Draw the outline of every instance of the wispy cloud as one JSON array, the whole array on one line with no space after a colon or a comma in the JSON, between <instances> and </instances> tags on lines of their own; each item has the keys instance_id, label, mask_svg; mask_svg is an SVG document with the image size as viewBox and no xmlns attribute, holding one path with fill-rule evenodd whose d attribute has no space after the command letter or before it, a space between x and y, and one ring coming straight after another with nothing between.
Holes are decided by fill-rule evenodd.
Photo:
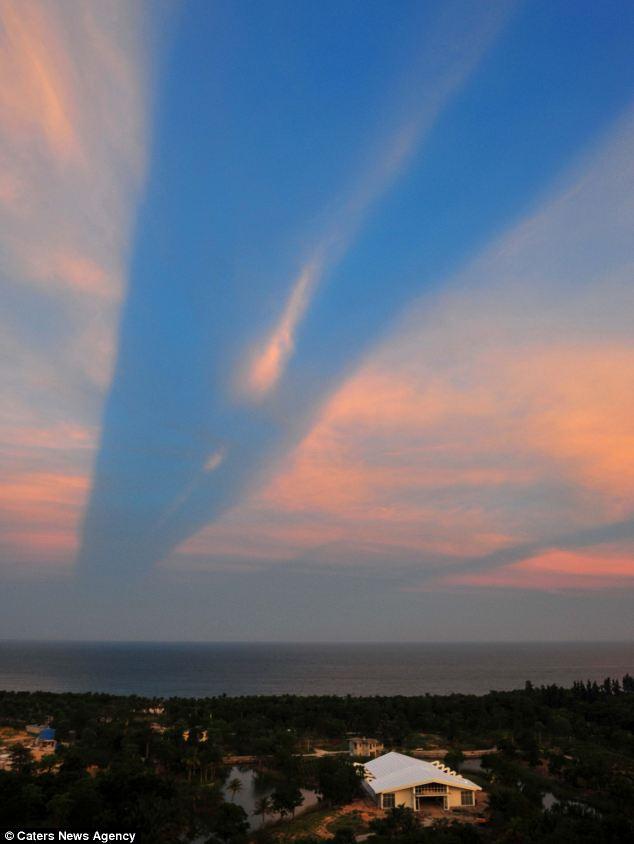
<instances>
[{"instance_id":1,"label":"wispy cloud","mask_svg":"<svg viewBox=\"0 0 634 844\"><path fill-rule=\"evenodd\" d=\"M145 171L152 39L143 4L117 0L95 3L85 0L0 0L0 232L2 308L0 435L0 469L11 492L0 501L0 539L6 564L62 559L68 564L76 544L77 526L89 486L103 395L111 377L120 300L125 285L131 230Z\"/></svg>"},{"instance_id":2,"label":"wispy cloud","mask_svg":"<svg viewBox=\"0 0 634 844\"><path fill-rule=\"evenodd\" d=\"M629 113L597 150L578 165L531 216L495 242L437 297L412 307L387 338L330 400L312 430L270 486L187 542L172 565L224 566L230 558L243 565L350 566L392 578L408 589L491 586L543 589L595 589L634 584L634 550L631 525L634 494L634 351L631 328L634 317L634 153L634 117Z\"/></svg>"},{"instance_id":3,"label":"wispy cloud","mask_svg":"<svg viewBox=\"0 0 634 844\"><path fill-rule=\"evenodd\" d=\"M409 91L401 106L393 106L393 126L375 145L368 155L368 162L348 189L339 197L325 231L317 238L292 283L278 320L248 359L245 373L241 377L241 388L253 399L260 400L275 387L293 353L301 323L318 288L350 248L368 216L405 170L431 130L443 109L470 76L507 21L513 4L505 2L471 9L448 3L432 31L427 31L420 61L415 61L406 82ZM398 116L401 111L407 111L407 117Z\"/></svg>"},{"instance_id":4,"label":"wispy cloud","mask_svg":"<svg viewBox=\"0 0 634 844\"><path fill-rule=\"evenodd\" d=\"M308 307L314 290L320 278L322 270L322 261L314 257L312 262L303 267L299 277L294 284L280 320L267 340L263 348L259 351L249 367L247 375L247 388L250 394L260 397L267 393L277 382L287 361L293 352L296 330Z\"/></svg>"}]
</instances>

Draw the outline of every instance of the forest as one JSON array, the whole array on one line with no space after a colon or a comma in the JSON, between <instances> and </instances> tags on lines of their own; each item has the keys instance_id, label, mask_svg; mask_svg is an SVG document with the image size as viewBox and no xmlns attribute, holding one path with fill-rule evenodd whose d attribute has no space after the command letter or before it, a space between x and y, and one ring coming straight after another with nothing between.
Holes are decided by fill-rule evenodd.
<instances>
[{"instance_id":1,"label":"forest","mask_svg":"<svg viewBox=\"0 0 634 844\"><path fill-rule=\"evenodd\" d=\"M306 844L327 838L340 842L367 840L377 842L621 842L634 840L634 678L629 677L576 683L571 687L525 685L523 689L477 696L460 694L386 697L274 696L151 699L98 694L0 691L0 755L9 761L0 772L0 827L10 828L138 830L137 840L152 842L258 842L293 841ZM477 824L449 814L428 827L412 812L397 808L365 823L345 823L356 815L342 815L324 835L316 820L362 797L361 773L344 751L350 735L371 736L404 753L442 748L453 768L459 769L468 750L493 748L476 773L465 773L486 791L488 808ZM239 763L248 765L267 787L255 809L256 823L234 799L242 784L231 773ZM55 752L37 759L21 735L28 724L45 724L56 731ZM303 789L311 789L318 797L317 805L303 811Z\"/></svg>"}]
</instances>

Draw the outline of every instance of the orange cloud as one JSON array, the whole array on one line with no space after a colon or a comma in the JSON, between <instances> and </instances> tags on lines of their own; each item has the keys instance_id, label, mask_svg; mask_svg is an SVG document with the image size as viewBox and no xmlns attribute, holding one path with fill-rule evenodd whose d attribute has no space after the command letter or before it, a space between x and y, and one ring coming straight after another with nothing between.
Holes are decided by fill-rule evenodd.
<instances>
[{"instance_id":1,"label":"orange cloud","mask_svg":"<svg viewBox=\"0 0 634 844\"><path fill-rule=\"evenodd\" d=\"M411 510L410 502L417 492L472 489L475 504L484 488L529 488L553 473L595 494L605 514L617 518L634 491L634 437L629 420L634 419L634 349L624 346L567 347L556 344L548 348L504 348L474 356L467 365L460 363L460 373L450 370L443 375L421 366L418 378L375 366L358 374L332 398L318 423L296 452L290 469L277 477L265 493L270 504L293 510L310 509L329 512L389 505L398 495L401 516Z\"/></svg>"},{"instance_id":2,"label":"orange cloud","mask_svg":"<svg viewBox=\"0 0 634 844\"><path fill-rule=\"evenodd\" d=\"M247 372L246 385L248 392L259 398L269 391L277 382L287 361L293 352L297 327L308 306L312 290L316 283L321 270L319 261L315 260L306 265L293 285L291 292L281 317L262 349L258 351Z\"/></svg>"},{"instance_id":3,"label":"orange cloud","mask_svg":"<svg viewBox=\"0 0 634 844\"><path fill-rule=\"evenodd\" d=\"M625 508L634 498L634 420L634 346L606 343L589 347L580 346L563 346L537 352L514 364L510 376L516 378L533 397L533 411L527 419L524 432L531 445L555 460L587 487L604 491L606 495L621 498Z\"/></svg>"},{"instance_id":4,"label":"orange cloud","mask_svg":"<svg viewBox=\"0 0 634 844\"><path fill-rule=\"evenodd\" d=\"M6 508L21 509L25 503L43 502L57 504L77 504L85 494L88 484L87 478L83 476L64 475L48 472L28 473L4 480L0 492L0 505Z\"/></svg>"},{"instance_id":5,"label":"orange cloud","mask_svg":"<svg viewBox=\"0 0 634 844\"><path fill-rule=\"evenodd\" d=\"M567 551L555 549L518 563L494 570L475 573L450 575L436 582L436 586L467 586L489 588L518 588L544 591L585 589L603 589L623 587L634 588L634 550L625 548L604 546L588 551Z\"/></svg>"}]
</instances>

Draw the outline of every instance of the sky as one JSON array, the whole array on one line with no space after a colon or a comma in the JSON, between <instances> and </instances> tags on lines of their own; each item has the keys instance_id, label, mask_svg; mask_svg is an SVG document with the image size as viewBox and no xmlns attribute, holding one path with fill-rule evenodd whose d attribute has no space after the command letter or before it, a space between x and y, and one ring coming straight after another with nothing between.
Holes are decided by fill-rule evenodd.
<instances>
[{"instance_id":1,"label":"sky","mask_svg":"<svg viewBox=\"0 0 634 844\"><path fill-rule=\"evenodd\" d=\"M0 0L0 637L65 639L410 641L630 639L634 638L634 13L624 0L523 0L271 1L257 4L240 0Z\"/></svg>"}]
</instances>

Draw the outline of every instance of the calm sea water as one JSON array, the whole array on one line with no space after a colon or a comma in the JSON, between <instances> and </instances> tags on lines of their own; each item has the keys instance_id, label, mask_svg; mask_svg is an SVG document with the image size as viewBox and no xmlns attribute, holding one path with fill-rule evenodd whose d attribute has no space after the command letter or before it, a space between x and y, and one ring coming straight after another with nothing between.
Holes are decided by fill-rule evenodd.
<instances>
[{"instance_id":1,"label":"calm sea water","mask_svg":"<svg viewBox=\"0 0 634 844\"><path fill-rule=\"evenodd\" d=\"M626 673L634 674L634 643L529 643L373 644L115 643L48 643L0 642L0 688L13 690L92 691L153 696L195 696L265 694L325 694L380 695L463 692L481 694L493 689L521 688L527 679L537 684L557 683L566 686L579 679L602 679L606 676L619 677Z\"/></svg>"}]
</instances>

